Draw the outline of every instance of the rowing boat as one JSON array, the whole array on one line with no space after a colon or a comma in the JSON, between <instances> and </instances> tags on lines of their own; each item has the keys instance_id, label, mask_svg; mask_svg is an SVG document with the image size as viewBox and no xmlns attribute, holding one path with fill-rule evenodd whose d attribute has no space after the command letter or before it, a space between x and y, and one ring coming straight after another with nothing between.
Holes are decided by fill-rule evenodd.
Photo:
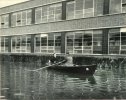
<instances>
[{"instance_id":1,"label":"rowing boat","mask_svg":"<svg viewBox=\"0 0 126 100\"><path fill-rule=\"evenodd\" d=\"M74 73L87 74L93 75L94 74L97 67L97 65L95 64L91 64L93 65L75 65L71 66L57 65L51 66L46 69L48 69L55 70L63 72Z\"/></svg>"}]
</instances>

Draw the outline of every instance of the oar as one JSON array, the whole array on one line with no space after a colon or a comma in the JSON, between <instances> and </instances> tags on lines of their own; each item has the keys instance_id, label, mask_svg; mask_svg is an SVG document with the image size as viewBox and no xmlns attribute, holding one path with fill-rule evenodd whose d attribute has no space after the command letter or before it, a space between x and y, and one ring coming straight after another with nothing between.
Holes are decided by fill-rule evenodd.
<instances>
[{"instance_id":1,"label":"oar","mask_svg":"<svg viewBox=\"0 0 126 100\"><path fill-rule=\"evenodd\" d=\"M29 71L37 71L42 70L46 68L51 67L57 65L58 65L64 62L65 60L62 61L51 65L49 65L38 69L32 70L26 70Z\"/></svg>"}]
</instances>

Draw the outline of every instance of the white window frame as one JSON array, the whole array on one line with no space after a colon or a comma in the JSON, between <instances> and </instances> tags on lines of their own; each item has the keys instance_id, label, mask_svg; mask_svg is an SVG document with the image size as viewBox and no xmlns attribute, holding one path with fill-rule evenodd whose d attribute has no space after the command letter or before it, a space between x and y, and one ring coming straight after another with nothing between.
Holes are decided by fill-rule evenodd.
<instances>
[{"instance_id":1,"label":"white window frame","mask_svg":"<svg viewBox=\"0 0 126 100\"><path fill-rule=\"evenodd\" d=\"M0 28L4 28L8 28L9 26L9 14L5 14L7 15L1 15L0 18ZM2 26L4 27L2 27L1 23L2 21L2 17L3 19L4 25ZM7 22L6 20L7 17Z\"/></svg>"},{"instance_id":2,"label":"white window frame","mask_svg":"<svg viewBox=\"0 0 126 100\"><path fill-rule=\"evenodd\" d=\"M110 53L110 34L112 33L108 33L108 54L112 54L114 53ZM120 40L119 43L120 41L119 49L119 53L118 54L122 53L120 52L121 50L121 32L119 31L120 36Z\"/></svg>"},{"instance_id":3,"label":"white window frame","mask_svg":"<svg viewBox=\"0 0 126 100\"><path fill-rule=\"evenodd\" d=\"M16 17L15 22L15 26L11 26L13 27L20 26L31 25L31 22L29 25L28 20L28 13L32 12L31 11L31 9L23 11L13 13L14 16ZM17 23L18 20L17 19L18 13L20 16L20 24L18 26L18 21ZM22 24L22 20L25 20L25 25ZM25 13L25 19L21 16L23 16L23 13ZM32 14L31 17L32 19Z\"/></svg>"},{"instance_id":4,"label":"white window frame","mask_svg":"<svg viewBox=\"0 0 126 100\"><path fill-rule=\"evenodd\" d=\"M74 2L74 12L73 10L74 13L73 18L68 18L66 13L66 18L66 19L70 20L68 19L75 19L75 11L76 7L75 9L76 4L75 3L77 2L73 1L69 1L71 2L67 2L66 7L66 12L67 14L68 12L68 8L67 7L69 4L73 4Z\"/></svg>"}]
</instances>

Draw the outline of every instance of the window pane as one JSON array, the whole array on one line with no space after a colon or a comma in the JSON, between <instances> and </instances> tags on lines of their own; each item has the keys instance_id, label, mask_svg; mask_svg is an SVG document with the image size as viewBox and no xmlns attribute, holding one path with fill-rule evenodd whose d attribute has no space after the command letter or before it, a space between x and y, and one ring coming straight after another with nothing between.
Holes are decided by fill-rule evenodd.
<instances>
[{"instance_id":1,"label":"window pane","mask_svg":"<svg viewBox=\"0 0 126 100\"><path fill-rule=\"evenodd\" d=\"M103 15L103 10L104 4L104 0L94 0L94 16L98 16Z\"/></svg>"},{"instance_id":2,"label":"window pane","mask_svg":"<svg viewBox=\"0 0 126 100\"><path fill-rule=\"evenodd\" d=\"M50 5L52 6L49 6L48 11L48 21L50 22L54 21L55 10L55 6L54 5Z\"/></svg>"},{"instance_id":3,"label":"window pane","mask_svg":"<svg viewBox=\"0 0 126 100\"><path fill-rule=\"evenodd\" d=\"M122 0L123 5L125 2L126 4L126 0Z\"/></svg>"},{"instance_id":4,"label":"window pane","mask_svg":"<svg viewBox=\"0 0 126 100\"><path fill-rule=\"evenodd\" d=\"M34 47L35 50L34 51L36 52L40 52L40 35L36 35L35 38L35 49Z\"/></svg>"},{"instance_id":5,"label":"window pane","mask_svg":"<svg viewBox=\"0 0 126 100\"><path fill-rule=\"evenodd\" d=\"M73 50L74 42L73 43L74 39L74 34L72 33L67 33L67 50L70 51L68 52L73 54Z\"/></svg>"},{"instance_id":6,"label":"window pane","mask_svg":"<svg viewBox=\"0 0 126 100\"><path fill-rule=\"evenodd\" d=\"M61 33L55 33L55 53L60 53L61 51Z\"/></svg>"},{"instance_id":7,"label":"window pane","mask_svg":"<svg viewBox=\"0 0 126 100\"><path fill-rule=\"evenodd\" d=\"M25 11L23 12L22 13L22 25L26 25L26 11Z\"/></svg>"},{"instance_id":8,"label":"window pane","mask_svg":"<svg viewBox=\"0 0 126 100\"><path fill-rule=\"evenodd\" d=\"M102 30L97 30L93 31L93 53L96 54L102 54Z\"/></svg>"},{"instance_id":9,"label":"window pane","mask_svg":"<svg viewBox=\"0 0 126 100\"><path fill-rule=\"evenodd\" d=\"M17 18L16 23L17 21L17 26L21 26L21 12L17 13Z\"/></svg>"},{"instance_id":10,"label":"window pane","mask_svg":"<svg viewBox=\"0 0 126 100\"><path fill-rule=\"evenodd\" d=\"M41 46L47 46L47 34L41 34Z\"/></svg>"},{"instance_id":11,"label":"window pane","mask_svg":"<svg viewBox=\"0 0 126 100\"><path fill-rule=\"evenodd\" d=\"M5 44L5 51L3 52L8 52L8 39L9 38L5 37L5 42L4 40Z\"/></svg>"},{"instance_id":12,"label":"window pane","mask_svg":"<svg viewBox=\"0 0 126 100\"><path fill-rule=\"evenodd\" d=\"M55 34L52 33L48 34L48 46L54 46L54 35Z\"/></svg>"},{"instance_id":13,"label":"window pane","mask_svg":"<svg viewBox=\"0 0 126 100\"><path fill-rule=\"evenodd\" d=\"M110 14L113 13L120 13L121 11L121 0L110 0Z\"/></svg>"},{"instance_id":14,"label":"window pane","mask_svg":"<svg viewBox=\"0 0 126 100\"><path fill-rule=\"evenodd\" d=\"M14 27L16 26L16 14L12 14L11 19L12 23L11 21L11 26Z\"/></svg>"},{"instance_id":15,"label":"window pane","mask_svg":"<svg viewBox=\"0 0 126 100\"><path fill-rule=\"evenodd\" d=\"M82 46L82 34L80 33L76 33L75 36L74 42L75 44L73 45L78 46Z\"/></svg>"},{"instance_id":16,"label":"window pane","mask_svg":"<svg viewBox=\"0 0 126 100\"><path fill-rule=\"evenodd\" d=\"M83 45L86 46L92 46L92 31L85 31L84 35L83 36L84 41L83 39Z\"/></svg>"},{"instance_id":17,"label":"window pane","mask_svg":"<svg viewBox=\"0 0 126 100\"><path fill-rule=\"evenodd\" d=\"M93 0L85 0L85 3L84 8L86 9L90 8L93 8Z\"/></svg>"},{"instance_id":18,"label":"window pane","mask_svg":"<svg viewBox=\"0 0 126 100\"><path fill-rule=\"evenodd\" d=\"M120 48L120 30L118 29L110 29L109 32L109 54L119 54Z\"/></svg>"},{"instance_id":19,"label":"window pane","mask_svg":"<svg viewBox=\"0 0 126 100\"><path fill-rule=\"evenodd\" d=\"M47 10L47 6L43 6L45 7L42 7L42 22L47 22L47 14L48 16Z\"/></svg>"},{"instance_id":20,"label":"window pane","mask_svg":"<svg viewBox=\"0 0 126 100\"><path fill-rule=\"evenodd\" d=\"M55 20L61 20L62 6L61 8L62 5L61 4L57 4L55 10Z\"/></svg>"},{"instance_id":21,"label":"window pane","mask_svg":"<svg viewBox=\"0 0 126 100\"><path fill-rule=\"evenodd\" d=\"M85 0L85 1L84 5L85 3L84 8L84 17L92 17L94 12L93 11L94 7L93 9L93 0Z\"/></svg>"},{"instance_id":22,"label":"window pane","mask_svg":"<svg viewBox=\"0 0 126 100\"><path fill-rule=\"evenodd\" d=\"M1 16L1 28L8 28L9 26L9 15L5 15Z\"/></svg>"},{"instance_id":23,"label":"window pane","mask_svg":"<svg viewBox=\"0 0 126 100\"><path fill-rule=\"evenodd\" d=\"M74 12L75 8L74 10L75 2L73 0L72 2L68 2L67 5L67 13L66 18L69 19L73 19L75 15L74 16Z\"/></svg>"},{"instance_id":24,"label":"window pane","mask_svg":"<svg viewBox=\"0 0 126 100\"><path fill-rule=\"evenodd\" d=\"M75 14L76 18L80 18L83 17L83 9L84 9L83 5L84 7L83 3L84 5L84 0L76 0L76 7L75 5L76 9L75 13L76 15Z\"/></svg>"},{"instance_id":25,"label":"window pane","mask_svg":"<svg viewBox=\"0 0 126 100\"><path fill-rule=\"evenodd\" d=\"M31 10L27 11L27 25L30 25L31 24L31 20L32 16Z\"/></svg>"},{"instance_id":26,"label":"window pane","mask_svg":"<svg viewBox=\"0 0 126 100\"><path fill-rule=\"evenodd\" d=\"M35 11L35 21L36 23L40 23L41 21L41 8L37 8Z\"/></svg>"}]
</instances>

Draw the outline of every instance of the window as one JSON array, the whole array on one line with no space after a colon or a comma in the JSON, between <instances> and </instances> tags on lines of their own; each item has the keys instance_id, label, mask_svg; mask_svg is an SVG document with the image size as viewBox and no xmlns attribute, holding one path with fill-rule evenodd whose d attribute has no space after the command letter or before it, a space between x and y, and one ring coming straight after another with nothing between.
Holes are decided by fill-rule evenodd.
<instances>
[{"instance_id":1,"label":"window","mask_svg":"<svg viewBox=\"0 0 126 100\"><path fill-rule=\"evenodd\" d=\"M109 54L120 54L120 29L110 29L109 32Z\"/></svg>"},{"instance_id":2,"label":"window","mask_svg":"<svg viewBox=\"0 0 126 100\"><path fill-rule=\"evenodd\" d=\"M62 5L60 4L58 5L56 5L55 8L55 19L56 21L61 20L62 9Z\"/></svg>"},{"instance_id":3,"label":"window","mask_svg":"<svg viewBox=\"0 0 126 100\"><path fill-rule=\"evenodd\" d=\"M75 54L92 54L92 45L93 47L92 40L93 42L92 38L92 35L93 31L76 31L78 32L73 32L67 33L67 38L66 36L67 40L67 48L70 53Z\"/></svg>"},{"instance_id":4,"label":"window","mask_svg":"<svg viewBox=\"0 0 126 100\"><path fill-rule=\"evenodd\" d=\"M42 9L42 15L40 16L42 16L41 20L43 20L38 23L42 22L45 23L43 22L47 22L48 16L48 7L47 6L43 6Z\"/></svg>"},{"instance_id":5,"label":"window","mask_svg":"<svg viewBox=\"0 0 126 100\"><path fill-rule=\"evenodd\" d=\"M61 34L60 33L58 34L59 33L55 34L54 39L55 40L54 43L55 47L55 51L56 53L60 53L61 49Z\"/></svg>"},{"instance_id":6,"label":"window","mask_svg":"<svg viewBox=\"0 0 126 100\"><path fill-rule=\"evenodd\" d=\"M96 54L102 54L102 30L94 30L93 35L93 53Z\"/></svg>"},{"instance_id":7,"label":"window","mask_svg":"<svg viewBox=\"0 0 126 100\"><path fill-rule=\"evenodd\" d=\"M55 5L50 5L48 8L48 21L51 22L52 21L53 22L55 18Z\"/></svg>"},{"instance_id":8,"label":"window","mask_svg":"<svg viewBox=\"0 0 126 100\"><path fill-rule=\"evenodd\" d=\"M83 41L82 43L83 39L83 36L81 32L79 32L75 33L75 34L74 38L75 36L74 41L74 53L82 53L82 45Z\"/></svg>"},{"instance_id":9,"label":"window","mask_svg":"<svg viewBox=\"0 0 126 100\"><path fill-rule=\"evenodd\" d=\"M11 48L12 52L15 53L30 53L31 51L31 36L29 35L25 35L21 36L13 36L11 40L11 45L12 43Z\"/></svg>"},{"instance_id":10,"label":"window","mask_svg":"<svg viewBox=\"0 0 126 100\"><path fill-rule=\"evenodd\" d=\"M122 0L122 13L126 13L126 0Z\"/></svg>"},{"instance_id":11,"label":"window","mask_svg":"<svg viewBox=\"0 0 126 100\"><path fill-rule=\"evenodd\" d=\"M93 5L93 0L85 0L84 7L84 17L92 17L94 13L92 12L94 12L93 8L94 10Z\"/></svg>"},{"instance_id":12,"label":"window","mask_svg":"<svg viewBox=\"0 0 126 100\"><path fill-rule=\"evenodd\" d=\"M26 13L26 25L31 25L32 19L32 14L31 10L28 10Z\"/></svg>"},{"instance_id":13,"label":"window","mask_svg":"<svg viewBox=\"0 0 126 100\"><path fill-rule=\"evenodd\" d=\"M116 29L110 29L109 32L109 54L126 54L126 28L120 28L122 29L118 28L114 28Z\"/></svg>"},{"instance_id":14,"label":"window","mask_svg":"<svg viewBox=\"0 0 126 100\"><path fill-rule=\"evenodd\" d=\"M4 15L0 16L0 28L8 28L9 26L9 15Z\"/></svg>"},{"instance_id":15,"label":"window","mask_svg":"<svg viewBox=\"0 0 126 100\"><path fill-rule=\"evenodd\" d=\"M14 27L16 26L16 14L14 14L16 13L12 14L11 19L11 26Z\"/></svg>"},{"instance_id":16,"label":"window","mask_svg":"<svg viewBox=\"0 0 126 100\"><path fill-rule=\"evenodd\" d=\"M110 14L117 13L121 13L121 0L110 0Z\"/></svg>"},{"instance_id":17,"label":"window","mask_svg":"<svg viewBox=\"0 0 126 100\"><path fill-rule=\"evenodd\" d=\"M36 35L35 38L35 47L34 51L36 52L40 52L41 48L40 50L41 45L40 40L41 42L40 37L40 35Z\"/></svg>"},{"instance_id":18,"label":"window","mask_svg":"<svg viewBox=\"0 0 126 100\"><path fill-rule=\"evenodd\" d=\"M17 13L16 26L21 26L22 24L22 23L21 20L22 22L21 17L22 13L20 12Z\"/></svg>"},{"instance_id":19,"label":"window","mask_svg":"<svg viewBox=\"0 0 126 100\"><path fill-rule=\"evenodd\" d=\"M35 14L35 22L38 23L55 22L53 21L61 20L62 6L61 4L53 4L55 5L50 5L37 8L36 7Z\"/></svg>"},{"instance_id":20,"label":"window","mask_svg":"<svg viewBox=\"0 0 126 100\"><path fill-rule=\"evenodd\" d=\"M35 15L35 19L36 23L40 23L41 21L41 16L42 8L36 8Z\"/></svg>"},{"instance_id":21,"label":"window","mask_svg":"<svg viewBox=\"0 0 126 100\"><path fill-rule=\"evenodd\" d=\"M31 10L27 10L25 11L14 13L12 15L11 21L12 20L11 26L13 27L17 26L21 26L30 25L31 23Z\"/></svg>"},{"instance_id":22,"label":"window","mask_svg":"<svg viewBox=\"0 0 126 100\"><path fill-rule=\"evenodd\" d=\"M74 48L74 33L73 32L69 32L68 34L67 32L67 38L66 36L67 42L67 51L68 49L70 54L71 52L73 55L74 50L73 52Z\"/></svg>"},{"instance_id":23,"label":"window","mask_svg":"<svg viewBox=\"0 0 126 100\"><path fill-rule=\"evenodd\" d=\"M120 29L121 33L121 43L120 43L121 45L120 49L121 49L120 53L122 54L126 54L126 28L122 28Z\"/></svg>"},{"instance_id":24,"label":"window","mask_svg":"<svg viewBox=\"0 0 126 100\"><path fill-rule=\"evenodd\" d=\"M94 0L94 16L99 16L103 15L104 4L104 0ZM109 5L108 6L109 8Z\"/></svg>"},{"instance_id":25,"label":"window","mask_svg":"<svg viewBox=\"0 0 126 100\"><path fill-rule=\"evenodd\" d=\"M75 7L76 11L75 12L75 16L76 18L80 18L83 17L83 13L84 5L84 0L76 0L76 4Z\"/></svg>"},{"instance_id":26,"label":"window","mask_svg":"<svg viewBox=\"0 0 126 100\"><path fill-rule=\"evenodd\" d=\"M73 19L75 15L75 1L71 1L73 2L69 2L67 3L66 14L66 18L69 19Z\"/></svg>"},{"instance_id":27,"label":"window","mask_svg":"<svg viewBox=\"0 0 126 100\"><path fill-rule=\"evenodd\" d=\"M81 18L90 17L94 16L94 0L77 0L73 1L67 2L66 8L67 10L66 14L67 12L66 17L68 19Z\"/></svg>"},{"instance_id":28,"label":"window","mask_svg":"<svg viewBox=\"0 0 126 100\"><path fill-rule=\"evenodd\" d=\"M92 41L93 43L92 37L93 39L93 31L85 31L85 33L83 35L83 53L90 54L94 53L93 52L93 47L92 49L93 46Z\"/></svg>"},{"instance_id":29,"label":"window","mask_svg":"<svg viewBox=\"0 0 126 100\"><path fill-rule=\"evenodd\" d=\"M95 31L90 30L88 31L82 31L72 32L68 32L66 37L67 43L67 50L72 54L101 54L102 52L102 31L100 30L93 30Z\"/></svg>"},{"instance_id":30,"label":"window","mask_svg":"<svg viewBox=\"0 0 126 100\"><path fill-rule=\"evenodd\" d=\"M0 52L6 53L7 51L8 53L8 38L6 37L0 37Z\"/></svg>"},{"instance_id":31,"label":"window","mask_svg":"<svg viewBox=\"0 0 126 100\"><path fill-rule=\"evenodd\" d=\"M35 51L34 49L35 52L48 53L55 53L53 52L58 53L60 53L61 49L61 34L59 33L50 33L46 34L40 34L35 36Z\"/></svg>"}]
</instances>

